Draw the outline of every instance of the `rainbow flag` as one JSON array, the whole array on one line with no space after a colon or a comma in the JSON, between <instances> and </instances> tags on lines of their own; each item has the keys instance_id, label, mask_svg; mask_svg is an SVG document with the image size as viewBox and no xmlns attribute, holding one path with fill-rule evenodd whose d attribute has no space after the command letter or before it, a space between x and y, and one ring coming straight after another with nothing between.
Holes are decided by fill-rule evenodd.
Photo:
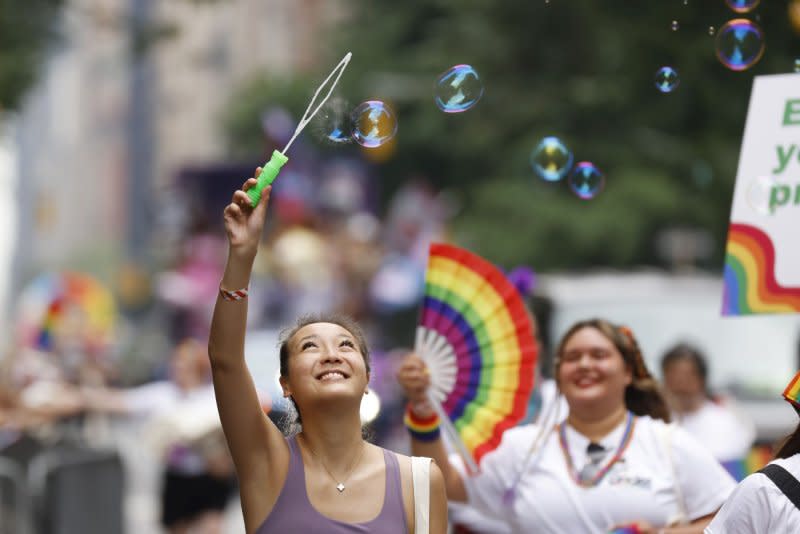
<instances>
[{"instance_id":1,"label":"rainbow flag","mask_svg":"<svg viewBox=\"0 0 800 534\"><path fill-rule=\"evenodd\" d=\"M747 476L758 471L770 462L773 458L774 452L771 446L765 445L758 445L751 448L746 458L722 462L723 467L738 481L742 480Z\"/></svg>"},{"instance_id":2,"label":"rainbow flag","mask_svg":"<svg viewBox=\"0 0 800 534\"><path fill-rule=\"evenodd\" d=\"M798 399L800 395L800 372L798 372L790 382L787 386L783 393L784 399L791 403L796 409L800 409L800 403Z\"/></svg>"}]
</instances>

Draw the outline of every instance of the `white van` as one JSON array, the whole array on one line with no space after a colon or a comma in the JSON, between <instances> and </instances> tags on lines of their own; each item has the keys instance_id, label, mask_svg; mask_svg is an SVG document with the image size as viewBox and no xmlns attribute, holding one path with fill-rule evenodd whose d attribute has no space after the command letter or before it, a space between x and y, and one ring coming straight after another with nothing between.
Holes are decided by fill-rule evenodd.
<instances>
[{"instance_id":1,"label":"white van","mask_svg":"<svg viewBox=\"0 0 800 534\"><path fill-rule=\"evenodd\" d=\"M577 275L541 275L537 292L552 298L551 338L557 341L575 321L598 317L631 327L638 340L648 367L660 379L660 360L665 351L678 342L687 342L699 348L707 356L709 367L709 387L715 392L731 394L756 423L759 442L771 442L792 430L798 423L797 415L781 397L783 390L800 365L800 315L778 315L722 316L722 278L699 274L674 275L656 271L637 272L599 272Z\"/></svg>"}]
</instances>

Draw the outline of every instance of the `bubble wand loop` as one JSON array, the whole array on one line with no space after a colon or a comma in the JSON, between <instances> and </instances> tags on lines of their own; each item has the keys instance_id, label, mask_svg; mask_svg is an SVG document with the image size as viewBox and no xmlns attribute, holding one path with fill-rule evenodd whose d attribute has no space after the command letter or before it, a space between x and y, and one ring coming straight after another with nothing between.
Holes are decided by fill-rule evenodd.
<instances>
[{"instance_id":1,"label":"bubble wand loop","mask_svg":"<svg viewBox=\"0 0 800 534\"><path fill-rule=\"evenodd\" d=\"M267 186L273 183L282 167L288 160L286 153L291 145L305 127L313 118L327 101L332 93L351 58L352 54L349 51L316 90L302 118L299 122L292 137L282 151L275 150L257 178L257 185L246 191L254 208L261 199L261 192ZM320 93L335 74L336 76L327 93L314 110L311 111Z\"/></svg>"}]
</instances>

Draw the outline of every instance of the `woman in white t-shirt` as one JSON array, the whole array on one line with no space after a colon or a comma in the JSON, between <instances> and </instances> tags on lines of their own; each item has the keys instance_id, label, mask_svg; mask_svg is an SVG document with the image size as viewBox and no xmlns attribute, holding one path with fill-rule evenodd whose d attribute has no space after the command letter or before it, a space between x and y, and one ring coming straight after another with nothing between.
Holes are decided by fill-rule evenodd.
<instances>
[{"instance_id":1,"label":"woman in white t-shirt","mask_svg":"<svg viewBox=\"0 0 800 534\"><path fill-rule=\"evenodd\" d=\"M764 534L795 534L800 532L800 510L766 474L758 472L745 478L737 487L710 524L705 530L705 534ZM788 436L776 454L776 458L768 465L781 467L789 475L788 480L795 479L800 481L800 424L794 432ZM785 390L784 396L800 414L800 406L795 385L800 383L800 371Z\"/></svg>"},{"instance_id":2,"label":"woman in white t-shirt","mask_svg":"<svg viewBox=\"0 0 800 534\"><path fill-rule=\"evenodd\" d=\"M670 414L655 382L645 366L638 345L629 329L597 319L576 323L564 336L556 353L556 379L570 409L566 419L552 429L526 425L507 430L498 449L486 455L480 465L480 475L465 478L447 462L446 452L434 421L435 415L425 395L429 380L424 363L415 354L406 357L397 376L410 401L406 417L414 454L433 457L443 470L449 500L467 501L481 511L507 521L513 533L605 533L619 527L635 525L642 534L700 534L735 486L735 482L702 446L681 429L666 423Z\"/></svg>"}]
</instances>

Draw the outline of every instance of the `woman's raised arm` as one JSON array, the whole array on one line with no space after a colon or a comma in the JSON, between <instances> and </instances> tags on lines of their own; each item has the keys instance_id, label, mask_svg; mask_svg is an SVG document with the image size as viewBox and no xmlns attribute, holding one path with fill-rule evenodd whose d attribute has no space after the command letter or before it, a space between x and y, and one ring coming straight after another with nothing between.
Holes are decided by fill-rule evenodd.
<instances>
[{"instance_id":1,"label":"woman's raised arm","mask_svg":"<svg viewBox=\"0 0 800 534\"><path fill-rule=\"evenodd\" d=\"M208 347L216 399L221 422L240 482L245 521L250 531L257 516L263 515L262 508L271 508L281 488L280 482L288 469L289 451L282 434L263 412L254 383L245 363L244 350L247 310L247 290L265 219L271 188L265 188L258 206L252 208L246 191L257 183L255 178L251 178L233 195L232 202L224 209L224 223L229 245L228 258L212 320ZM261 172L257 167L255 176Z\"/></svg>"}]
</instances>

